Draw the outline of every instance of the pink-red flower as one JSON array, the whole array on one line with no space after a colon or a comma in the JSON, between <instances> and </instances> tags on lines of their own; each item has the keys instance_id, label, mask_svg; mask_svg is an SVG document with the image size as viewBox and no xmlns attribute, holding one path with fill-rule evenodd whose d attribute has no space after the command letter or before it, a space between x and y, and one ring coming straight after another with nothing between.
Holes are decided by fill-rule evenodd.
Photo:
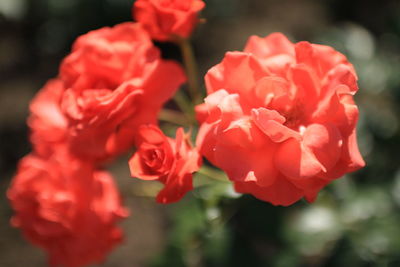
<instances>
[{"instance_id":1,"label":"pink-red flower","mask_svg":"<svg viewBox=\"0 0 400 267\"><path fill-rule=\"evenodd\" d=\"M153 125L144 125L139 129L138 147L137 151L130 160L129 164L132 176L145 180L157 180L161 182L166 186L159 193L156 200L160 203L169 203L178 201L189 191L193 189L192 182L192 173L196 172L201 167L201 158L198 153L197 149L191 147L189 140L190 136L184 133L183 129L179 128L176 132L176 138L174 139L165 136L159 128Z\"/></svg>"},{"instance_id":2,"label":"pink-red flower","mask_svg":"<svg viewBox=\"0 0 400 267\"><path fill-rule=\"evenodd\" d=\"M117 221L127 216L127 212L121 205L119 195L111 177L107 172L94 170L92 165L81 161L60 152L48 158L39 157L33 154L27 156L21 160L17 173L7 194L15 213L12 219L12 225L21 229L25 237L33 243L47 251L49 256L49 265L56 266L77 267L102 262L107 254L121 241L122 231L115 225Z\"/></svg>"},{"instance_id":3,"label":"pink-red flower","mask_svg":"<svg viewBox=\"0 0 400 267\"><path fill-rule=\"evenodd\" d=\"M212 163L226 172L238 192L251 194L258 198L276 205L289 205L304 197L309 201L314 201L319 190L331 181L364 166L364 162L358 150L356 138L356 123L358 119L358 110L353 100L353 96L358 89L356 82L357 78L353 67L344 56L330 47L302 42L294 44L281 34L276 33L263 38L254 36L249 39L244 52L228 52L221 63L209 70L205 78L208 94L204 104L197 106L197 117L202 123L197 142L201 153Z\"/></svg>"},{"instance_id":4,"label":"pink-red flower","mask_svg":"<svg viewBox=\"0 0 400 267\"><path fill-rule=\"evenodd\" d=\"M31 130L30 139L34 150L37 154L45 157L49 156L60 148L64 149L67 144L68 137L67 132L68 122L61 109L60 104L61 98L64 91L64 87L63 82L58 79L54 79L47 82L45 86L42 88L31 102L30 107L30 111L31 113L28 119L28 124Z\"/></svg>"},{"instance_id":5,"label":"pink-red flower","mask_svg":"<svg viewBox=\"0 0 400 267\"><path fill-rule=\"evenodd\" d=\"M133 10L133 16L137 21L141 23L150 34L153 39L163 41L174 40L177 36L181 38L189 38L199 21L198 14L205 6L205 3L201 0L138 0L134 3Z\"/></svg>"},{"instance_id":6,"label":"pink-red flower","mask_svg":"<svg viewBox=\"0 0 400 267\"><path fill-rule=\"evenodd\" d=\"M104 28L90 32L78 38L73 47L72 53L64 59L60 69L60 79L64 82L65 89L60 102L61 108L68 121L69 140L73 153L82 157L99 161L107 160L128 149L133 145L136 130L138 126L144 123L156 123L158 113L163 104L172 97L177 89L185 80L184 72L178 64L172 61L161 59L159 50L152 43L146 31L137 23L124 23L111 28Z\"/></svg>"}]
</instances>

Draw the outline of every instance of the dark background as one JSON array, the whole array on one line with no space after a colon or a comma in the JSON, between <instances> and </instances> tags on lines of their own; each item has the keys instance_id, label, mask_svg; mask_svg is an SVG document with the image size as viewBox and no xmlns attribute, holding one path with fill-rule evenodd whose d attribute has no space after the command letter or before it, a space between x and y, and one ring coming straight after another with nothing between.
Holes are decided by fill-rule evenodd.
<instances>
[{"instance_id":1,"label":"dark background","mask_svg":"<svg viewBox=\"0 0 400 267\"><path fill-rule=\"evenodd\" d=\"M273 206L248 196L240 197L232 193L225 184L201 186L178 204L166 206L156 204L150 196L152 186L130 179L125 158L113 165L112 169L119 182L126 205L132 209L132 216L121 224L126 233L126 242L114 251L102 266L130 267L140 266L169 267L230 266L400 266L400 62L400 1L324 0L208 0L203 16L208 22L199 27L193 39L202 77L211 66L219 62L227 50L241 50L249 36L254 34L264 36L275 31L282 31L293 41L305 40L332 46L346 55L355 66L359 77L360 90L356 97L360 110L358 138L361 151L367 163L366 168L337 181L322 191L317 201L312 205L301 202L287 208ZM6 199L5 192L15 171L18 160L30 151L26 121L29 101L48 79L57 75L59 62L67 54L74 39L90 30L131 20L130 11L133 0L0 0L0 267L45 266L45 254L23 240L18 230L10 228L9 222L12 212ZM180 59L179 50L172 45L159 43L165 57Z\"/></svg>"}]
</instances>

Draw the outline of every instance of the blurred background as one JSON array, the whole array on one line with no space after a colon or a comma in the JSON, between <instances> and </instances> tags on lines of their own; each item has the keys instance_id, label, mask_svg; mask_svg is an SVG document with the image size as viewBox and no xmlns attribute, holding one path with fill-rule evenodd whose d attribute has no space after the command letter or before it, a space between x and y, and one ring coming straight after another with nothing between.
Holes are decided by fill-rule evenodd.
<instances>
[{"instance_id":1,"label":"blurred background","mask_svg":"<svg viewBox=\"0 0 400 267\"><path fill-rule=\"evenodd\" d=\"M101 266L130 267L148 266L152 267L321 266L400 266L400 17L400 0L367 1L354 0L208 0L203 16L208 22L199 27L193 39L202 75L212 66L219 62L227 50L241 50L250 34L263 36L276 31L284 32L293 41L306 40L331 46L345 54L355 66L359 76L359 90L356 100L360 108L358 139L361 151L367 163L367 167L333 183L321 192L316 202L311 205L303 201L286 208L273 206L250 197L235 194L228 183L208 185L204 177L196 177L198 188L179 203L166 206L158 205L150 195L153 187L130 178L126 158L113 165L112 170L117 178L126 204L132 211L132 216L121 224L127 236L124 244L117 248ZM45 254L22 238L19 231L10 227L9 222L12 213L5 195L19 159L30 151L26 121L29 101L48 79L57 75L59 62L67 54L74 39L90 30L130 20L131 0L0 0L0 267L46 266ZM179 50L172 45L159 44L165 57L180 59Z\"/></svg>"}]
</instances>

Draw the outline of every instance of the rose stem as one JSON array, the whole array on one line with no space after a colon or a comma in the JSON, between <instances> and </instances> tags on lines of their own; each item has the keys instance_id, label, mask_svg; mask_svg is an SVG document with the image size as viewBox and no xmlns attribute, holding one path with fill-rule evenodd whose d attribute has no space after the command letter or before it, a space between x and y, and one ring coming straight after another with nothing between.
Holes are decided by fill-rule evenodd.
<instances>
[{"instance_id":1,"label":"rose stem","mask_svg":"<svg viewBox=\"0 0 400 267\"><path fill-rule=\"evenodd\" d=\"M192 46L189 39L185 38L183 38L179 40L179 44L183 58L184 64L186 69L186 73L188 78L189 92L191 97L194 104L197 104L201 102L201 95L199 83L198 78L198 72L197 65Z\"/></svg>"},{"instance_id":2,"label":"rose stem","mask_svg":"<svg viewBox=\"0 0 400 267\"><path fill-rule=\"evenodd\" d=\"M220 182L225 182L225 183L229 182L229 181L224 173L213 168L204 165L198 170L198 174L199 173L212 179L216 180Z\"/></svg>"},{"instance_id":3,"label":"rose stem","mask_svg":"<svg viewBox=\"0 0 400 267\"><path fill-rule=\"evenodd\" d=\"M179 125L183 125L186 126L191 124L190 120L186 115L176 111L168 109L163 109L159 114L159 120L163 121L168 122Z\"/></svg>"},{"instance_id":4,"label":"rose stem","mask_svg":"<svg viewBox=\"0 0 400 267\"><path fill-rule=\"evenodd\" d=\"M176 103L179 108L184 114L184 115L190 122L191 123L195 123L196 121L194 113L194 110L190 101L186 95L180 90L178 90L175 95L174 98L175 103Z\"/></svg>"}]
</instances>

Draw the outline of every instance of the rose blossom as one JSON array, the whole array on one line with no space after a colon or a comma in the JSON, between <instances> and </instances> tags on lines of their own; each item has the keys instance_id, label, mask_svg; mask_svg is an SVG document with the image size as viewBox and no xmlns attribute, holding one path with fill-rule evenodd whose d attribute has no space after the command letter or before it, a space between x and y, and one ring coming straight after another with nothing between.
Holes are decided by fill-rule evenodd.
<instances>
[{"instance_id":1,"label":"rose blossom","mask_svg":"<svg viewBox=\"0 0 400 267\"><path fill-rule=\"evenodd\" d=\"M107 254L116 244L120 243L122 236L121 230L115 226L116 222L127 216L127 212L121 205L119 195L112 178L107 172L94 170L92 165L59 153L49 158L42 158L32 154L25 157L21 161L16 175L7 194L15 213L11 221L13 226L20 228L27 239L48 252L50 266L58 266L77 267L102 262Z\"/></svg>"},{"instance_id":2,"label":"rose blossom","mask_svg":"<svg viewBox=\"0 0 400 267\"><path fill-rule=\"evenodd\" d=\"M176 36L183 38L188 38L191 34L198 22L198 13L205 7L205 3L200 0L138 0L134 3L133 10L133 16L137 21L141 23L150 34L153 39L163 41L174 40Z\"/></svg>"},{"instance_id":3,"label":"rose blossom","mask_svg":"<svg viewBox=\"0 0 400 267\"><path fill-rule=\"evenodd\" d=\"M40 90L30 104L30 111L31 113L28 119L28 124L31 131L30 140L36 153L42 156L50 156L54 151L58 150L61 146L65 146L67 141L67 130L68 122L60 107L60 103L61 97L64 91L64 87L63 82L58 79L54 79L47 82L45 86Z\"/></svg>"},{"instance_id":4,"label":"rose blossom","mask_svg":"<svg viewBox=\"0 0 400 267\"><path fill-rule=\"evenodd\" d=\"M258 198L276 205L289 205L304 197L309 201L314 201L319 190L331 181L364 166L364 162L359 152L356 139L356 123L358 119L358 110L353 100L353 96L358 89L356 82L357 78L353 67L344 56L330 47L302 42L293 45L283 34L276 33L263 38L253 36L249 39L244 52L228 52L220 64L210 69L205 78L208 94L204 104L197 106L197 116L202 123L197 142L201 153L212 163L226 172L238 192L251 194Z\"/></svg>"},{"instance_id":5,"label":"rose blossom","mask_svg":"<svg viewBox=\"0 0 400 267\"><path fill-rule=\"evenodd\" d=\"M158 203L169 203L178 201L189 191L193 189L192 182L192 173L196 172L200 167L201 163L201 158L198 153L198 151L189 144L189 135L185 134L181 127L176 132L176 138L174 139L165 136L159 128L153 125L144 125L139 129L138 149L129 162L130 169L132 177L136 177L145 180L157 180L165 184L165 188L158 193L157 198Z\"/></svg>"},{"instance_id":6,"label":"rose blossom","mask_svg":"<svg viewBox=\"0 0 400 267\"><path fill-rule=\"evenodd\" d=\"M133 145L135 133L138 126L144 123L156 123L159 110L166 101L170 99L178 88L185 80L184 72L178 64L172 61L161 59L159 50L154 46L145 30L138 23L124 23L111 28L104 28L90 32L78 38L73 47L72 53L64 59L60 69L60 76L66 88L61 100L61 107L68 120L69 134L71 147L74 153L82 157L98 160L106 160L128 149Z\"/></svg>"}]
</instances>

